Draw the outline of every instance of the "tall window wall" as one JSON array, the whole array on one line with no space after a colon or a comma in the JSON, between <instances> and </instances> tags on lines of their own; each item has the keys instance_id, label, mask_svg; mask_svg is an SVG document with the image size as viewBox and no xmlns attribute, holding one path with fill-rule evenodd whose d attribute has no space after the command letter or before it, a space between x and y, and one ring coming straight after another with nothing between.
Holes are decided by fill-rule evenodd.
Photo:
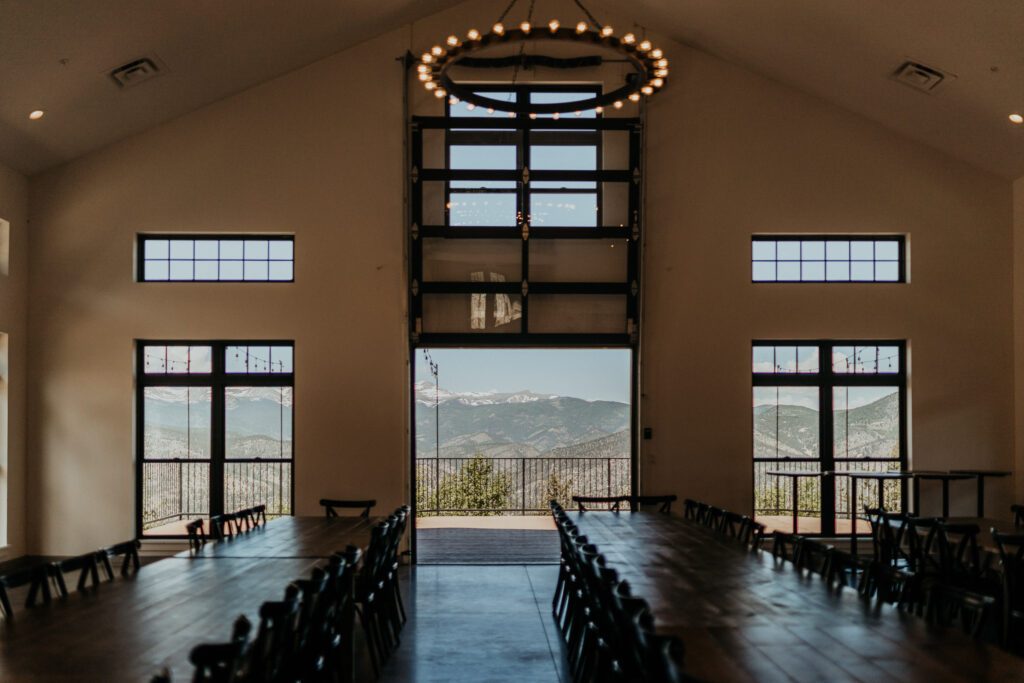
<instances>
[{"instance_id":1,"label":"tall window wall","mask_svg":"<svg viewBox=\"0 0 1024 683\"><path fill-rule=\"evenodd\" d=\"M903 469L906 464L906 349L904 341L756 341L752 349L754 489L754 514L772 527L791 528L793 485L796 480L802 529L809 533L848 533L850 528L850 480L841 473L859 471L880 472ZM895 511L902 510L906 492L899 481L884 482L885 507ZM858 485L856 509L878 505L878 481L864 481ZM794 478L767 474L773 471L835 472L835 476Z\"/></svg>"},{"instance_id":2,"label":"tall window wall","mask_svg":"<svg viewBox=\"0 0 1024 683\"><path fill-rule=\"evenodd\" d=\"M446 116L413 116L411 144L410 306L413 344L596 344L628 346L634 342L639 288L640 186L640 120L633 118L602 117L592 112L540 116L514 115L450 101ZM498 100L569 101L590 98L599 86L481 86L479 90Z\"/></svg>"},{"instance_id":3,"label":"tall window wall","mask_svg":"<svg viewBox=\"0 0 1024 683\"><path fill-rule=\"evenodd\" d=\"M268 515L287 515L293 512L293 344L289 341L141 341L137 343L137 451L139 458L137 481L137 534L149 536L183 536L185 523L192 519L266 503Z\"/></svg>"}]
</instances>

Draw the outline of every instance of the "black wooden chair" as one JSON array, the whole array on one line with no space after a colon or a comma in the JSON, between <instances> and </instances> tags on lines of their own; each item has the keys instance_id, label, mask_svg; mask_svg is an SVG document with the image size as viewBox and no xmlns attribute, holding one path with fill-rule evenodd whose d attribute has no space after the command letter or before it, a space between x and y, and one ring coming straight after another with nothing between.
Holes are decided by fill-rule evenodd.
<instances>
[{"instance_id":1,"label":"black wooden chair","mask_svg":"<svg viewBox=\"0 0 1024 683\"><path fill-rule=\"evenodd\" d=\"M257 526L267 524L266 511L266 504L260 504L251 508L254 524Z\"/></svg>"},{"instance_id":2,"label":"black wooden chair","mask_svg":"<svg viewBox=\"0 0 1024 683\"><path fill-rule=\"evenodd\" d=\"M240 615L234 623L230 640L224 643L206 643L195 646L188 657L195 668L193 679L193 683L229 683L237 679L243 666L245 649L252 625L244 615Z\"/></svg>"},{"instance_id":3,"label":"black wooden chair","mask_svg":"<svg viewBox=\"0 0 1024 683\"><path fill-rule=\"evenodd\" d=\"M1002 534L993 529L989 529L999 553L1001 569L1002 591L1000 603L1000 642L1005 647L1010 647L1017 651L1024 649L1024 534Z\"/></svg>"},{"instance_id":4,"label":"black wooden chair","mask_svg":"<svg viewBox=\"0 0 1024 683\"><path fill-rule=\"evenodd\" d=\"M390 642L385 626L385 590L384 567L386 562L389 531L393 523L390 518L379 523L373 528L370 541L363 559L363 565L355 580L355 600L358 604L357 612L366 636L366 642L375 676L379 676L379 670L390 652Z\"/></svg>"},{"instance_id":5,"label":"black wooden chair","mask_svg":"<svg viewBox=\"0 0 1024 683\"><path fill-rule=\"evenodd\" d=\"M366 518L370 516L370 511L377 503L376 499L358 500L347 500L321 498L319 504L324 507L325 517L338 517L336 509L363 509L359 516Z\"/></svg>"},{"instance_id":6,"label":"black wooden chair","mask_svg":"<svg viewBox=\"0 0 1024 683\"><path fill-rule=\"evenodd\" d=\"M721 524L723 518L725 514L725 510L711 505L705 513L703 524L710 529L717 530Z\"/></svg>"},{"instance_id":7,"label":"black wooden chair","mask_svg":"<svg viewBox=\"0 0 1024 683\"><path fill-rule=\"evenodd\" d=\"M621 505L629 500L629 496L578 496L574 495L571 500L578 505L578 512L584 512L590 510L603 510L619 512Z\"/></svg>"},{"instance_id":8,"label":"black wooden chair","mask_svg":"<svg viewBox=\"0 0 1024 683\"><path fill-rule=\"evenodd\" d=\"M76 588L79 592L85 590L89 579L91 579L93 589L100 584L98 568L99 564L96 551L83 555L54 562L50 566L50 571L57 593L60 597L68 597L68 591L65 579L65 574L77 571L79 572Z\"/></svg>"},{"instance_id":9,"label":"black wooden chair","mask_svg":"<svg viewBox=\"0 0 1024 683\"><path fill-rule=\"evenodd\" d=\"M731 511L725 511L716 530L719 533L729 538L738 539L741 531L744 525L745 516Z\"/></svg>"},{"instance_id":10,"label":"black wooden chair","mask_svg":"<svg viewBox=\"0 0 1024 683\"><path fill-rule=\"evenodd\" d=\"M45 563L32 567L0 576L0 609L7 620L13 620L13 610L9 600L8 590L25 586L29 587L25 603L26 607L31 607L35 605L38 597L44 604L50 602L51 596L49 583L50 569Z\"/></svg>"},{"instance_id":11,"label":"black wooden chair","mask_svg":"<svg viewBox=\"0 0 1024 683\"><path fill-rule=\"evenodd\" d=\"M994 613L998 588L986 574L976 538L981 530L975 524L951 524L939 521L934 536L934 553L937 557L938 572L936 577L925 586L924 617L929 620L947 626L958 622L961 628L972 637L979 637Z\"/></svg>"},{"instance_id":12,"label":"black wooden chair","mask_svg":"<svg viewBox=\"0 0 1024 683\"><path fill-rule=\"evenodd\" d=\"M207 538L204 532L204 521L201 519L196 519L186 525L190 550L197 551L201 549L206 542Z\"/></svg>"},{"instance_id":13,"label":"black wooden chair","mask_svg":"<svg viewBox=\"0 0 1024 683\"><path fill-rule=\"evenodd\" d=\"M799 545L793 561L799 570L814 573L824 577L831 575L832 558L835 548L831 545L813 539L805 538Z\"/></svg>"},{"instance_id":14,"label":"black wooden chair","mask_svg":"<svg viewBox=\"0 0 1024 683\"><path fill-rule=\"evenodd\" d=\"M752 518L748 516L743 516L737 537L740 542L748 546L753 550L759 550L763 541L766 528L762 523L757 522Z\"/></svg>"},{"instance_id":15,"label":"black wooden chair","mask_svg":"<svg viewBox=\"0 0 1024 683\"><path fill-rule=\"evenodd\" d=\"M627 498L631 511L635 512L642 511L645 507L652 506L657 506L657 511L666 514L670 514L671 504L677 500L677 496L673 494L667 495L648 495L628 496Z\"/></svg>"},{"instance_id":16,"label":"black wooden chair","mask_svg":"<svg viewBox=\"0 0 1024 683\"><path fill-rule=\"evenodd\" d=\"M801 535L787 532L775 531L773 535L774 539L772 551L773 556L778 559L792 561L795 565L800 553L800 547L804 541L804 537Z\"/></svg>"},{"instance_id":17,"label":"black wooden chair","mask_svg":"<svg viewBox=\"0 0 1024 683\"><path fill-rule=\"evenodd\" d=\"M222 541L233 536L234 532L234 514L230 513L216 515L210 516L209 523L210 537L215 540Z\"/></svg>"},{"instance_id":18,"label":"black wooden chair","mask_svg":"<svg viewBox=\"0 0 1024 683\"><path fill-rule=\"evenodd\" d=\"M688 498L684 500L684 519L692 521L696 521L698 508L700 504L698 501Z\"/></svg>"},{"instance_id":19,"label":"black wooden chair","mask_svg":"<svg viewBox=\"0 0 1024 683\"><path fill-rule=\"evenodd\" d=\"M253 508L244 508L236 511L235 515L238 527L241 530L248 531L256 527L256 523Z\"/></svg>"},{"instance_id":20,"label":"black wooden chair","mask_svg":"<svg viewBox=\"0 0 1024 683\"><path fill-rule=\"evenodd\" d=\"M275 602L264 602L259 609L260 622L258 630L248 654L245 669L245 680L262 681L279 681L288 680L286 674L292 652L300 603L300 590L295 584L289 584L285 591L284 600Z\"/></svg>"},{"instance_id":21,"label":"black wooden chair","mask_svg":"<svg viewBox=\"0 0 1024 683\"><path fill-rule=\"evenodd\" d=\"M123 557L120 569L121 576L127 576L139 570L140 564L138 551L141 545L138 539L132 539L100 550L96 554L98 564L103 568L108 581L114 580L114 573L110 558Z\"/></svg>"}]
</instances>

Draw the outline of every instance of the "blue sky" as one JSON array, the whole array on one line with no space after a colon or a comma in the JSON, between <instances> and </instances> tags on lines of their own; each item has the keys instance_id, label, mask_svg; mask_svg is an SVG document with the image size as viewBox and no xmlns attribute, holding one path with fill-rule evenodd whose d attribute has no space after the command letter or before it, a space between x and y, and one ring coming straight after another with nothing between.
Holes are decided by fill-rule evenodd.
<instances>
[{"instance_id":1,"label":"blue sky","mask_svg":"<svg viewBox=\"0 0 1024 683\"><path fill-rule=\"evenodd\" d=\"M606 400L630 403L630 351L621 349L430 349L430 354L439 366L439 383L441 388L455 392L513 392L527 389L533 392L576 397L588 400ZM433 381L421 349L415 353L416 381Z\"/></svg>"}]
</instances>

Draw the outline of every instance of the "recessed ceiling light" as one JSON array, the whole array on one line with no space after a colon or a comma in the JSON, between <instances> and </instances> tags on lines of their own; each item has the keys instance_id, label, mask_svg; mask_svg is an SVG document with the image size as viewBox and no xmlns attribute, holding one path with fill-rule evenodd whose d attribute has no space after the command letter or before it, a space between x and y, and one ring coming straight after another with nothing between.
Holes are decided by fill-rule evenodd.
<instances>
[{"instance_id":1,"label":"recessed ceiling light","mask_svg":"<svg viewBox=\"0 0 1024 683\"><path fill-rule=\"evenodd\" d=\"M1009 115L1009 120L1015 124L1019 124L1024 123L1024 116L1018 113L1014 113Z\"/></svg>"},{"instance_id":2,"label":"recessed ceiling light","mask_svg":"<svg viewBox=\"0 0 1024 683\"><path fill-rule=\"evenodd\" d=\"M45 112L42 110L33 110L29 115L30 120L37 120L43 117Z\"/></svg>"}]
</instances>

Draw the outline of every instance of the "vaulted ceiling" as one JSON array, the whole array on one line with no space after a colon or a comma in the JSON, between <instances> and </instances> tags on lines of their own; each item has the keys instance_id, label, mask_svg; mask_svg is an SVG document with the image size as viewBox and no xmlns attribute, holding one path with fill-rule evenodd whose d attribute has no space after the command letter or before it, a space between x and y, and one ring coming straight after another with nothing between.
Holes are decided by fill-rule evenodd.
<instances>
[{"instance_id":1,"label":"vaulted ceiling","mask_svg":"<svg viewBox=\"0 0 1024 683\"><path fill-rule=\"evenodd\" d=\"M30 176L439 10L458 4L457 0L303 0L292 5L275 0L144 0L0 0L0 161ZM793 0L640 0L616 6L616 12L630 11L638 23L845 108L978 167L1009 179L1024 176L1024 125L1009 122L1009 113L1024 113L1024 3L981 0L863 0L849 1ZM165 71L151 81L123 89L108 76L112 69L141 56L152 56ZM908 59L944 72L944 81L928 94L892 79L894 71ZM47 111L42 119L32 122L27 115L36 108ZM495 1L496 15L508 3Z\"/></svg>"}]
</instances>

